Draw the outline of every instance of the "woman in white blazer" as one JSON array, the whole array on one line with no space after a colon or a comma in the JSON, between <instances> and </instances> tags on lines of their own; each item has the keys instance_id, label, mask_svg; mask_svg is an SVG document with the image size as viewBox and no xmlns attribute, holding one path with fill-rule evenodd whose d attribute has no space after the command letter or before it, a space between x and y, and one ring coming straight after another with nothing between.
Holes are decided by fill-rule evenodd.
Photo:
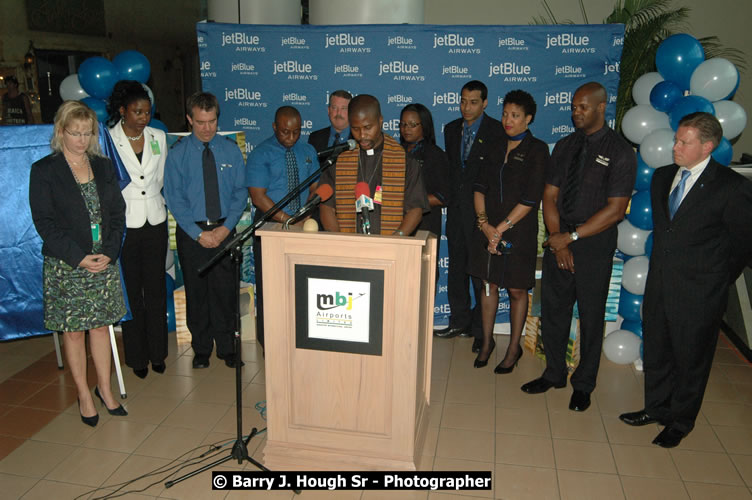
<instances>
[{"instance_id":1,"label":"woman in white blazer","mask_svg":"<svg viewBox=\"0 0 752 500\"><path fill-rule=\"evenodd\" d=\"M121 257L127 292L133 319L122 324L125 363L141 378L147 377L149 362L155 372L164 373L167 353L167 327L165 265L168 242L167 215L162 190L167 149L165 132L147 125L151 118L151 101L148 93L141 83L130 80L117 82L110 99L110 134L131 180L122 192L126 205L126 235Z\"/></svg>"}]
</instances>

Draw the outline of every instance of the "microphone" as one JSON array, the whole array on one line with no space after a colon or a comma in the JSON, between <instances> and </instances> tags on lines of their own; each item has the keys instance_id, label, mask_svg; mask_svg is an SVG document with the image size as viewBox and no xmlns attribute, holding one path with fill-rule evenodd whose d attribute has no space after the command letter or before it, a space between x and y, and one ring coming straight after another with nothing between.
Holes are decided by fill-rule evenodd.
<instances>
[{"instance_id":1,"label":"microphone","mask_svg":"<svg viewBox=\"0 0 752 500\"><path fill-rule=\"evenodd\" d=\"M366 182L360 181L362 182L357 183L355 188L356 204L356 213L361 213L363 220L363 233L371 235L370 228L370 218L369 211L374 209L373 201L370 196L370 188Z\"/></svg>"},{"instance_id":2,"label":"microphone","mask_svg":"<svg viewBox=\"0 0 752 500\"><path fill-rule=\"evenodd\" d=\"M285 223L285 228L287 228L291 222L297 221L300 217L318 204L329 199L333 194L333 190L331 186L327 184L321 184L315 192L314 196L289 219Z\"/></svg>"},{"instance_id":3,"label":"microphone","mask_svg":"<svg viewBox=\"0 0 752 500\"><path fill-rule=\"evenodd\" d=\"M350 139L346 142L334 145L331 147L321 150L318 154L318 158L325 158L333 155L337 155L344 151L348 151L353 150L357 147L357 143L354 139Z\"/></svg>"}]
</instances>

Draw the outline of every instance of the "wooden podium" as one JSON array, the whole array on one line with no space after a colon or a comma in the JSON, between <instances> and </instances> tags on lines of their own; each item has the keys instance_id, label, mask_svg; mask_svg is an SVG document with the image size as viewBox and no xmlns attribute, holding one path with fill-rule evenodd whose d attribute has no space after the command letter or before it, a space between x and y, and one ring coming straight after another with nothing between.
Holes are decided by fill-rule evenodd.
<instances>
[{"instance_id":1,"label":"wooden podium","mask_svg":"<svg viewBox=\"0 0 752 500\"><path fill-rule=\"evenodd\" d=\"M268 468L282 470L416 470L426 433L430 395L433 311L437 241L434 235L421 230L415 237L400 237L330 233L305 233L299 230L284 231L275 223L256 232L262 238L265 330L265 365L267 408L267 440L263 461Z\"/></svg>"}]
</instances>

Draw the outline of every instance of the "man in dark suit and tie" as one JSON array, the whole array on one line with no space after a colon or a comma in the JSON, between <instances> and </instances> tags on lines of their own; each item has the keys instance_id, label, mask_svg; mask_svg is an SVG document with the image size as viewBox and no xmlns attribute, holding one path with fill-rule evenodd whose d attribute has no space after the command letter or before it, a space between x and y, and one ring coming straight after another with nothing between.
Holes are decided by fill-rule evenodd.
<instances>
[{"instance_id":1,"label":"man in dark suit and tie","mask_svg":"<svg viewBox=\"0 0 752 500\"><path fill-rule=\"evenodd\" d=\"M309 135L308 143L314 147L318 153L319 152L329 147L346 142L351 137L348 119L348 106L353 97L350 93L344 90L337 90L332 92L329 98L328 109L328 115L331 126L320 129L313 132Z\"/></svg>"},{"instance_id":2,"label":"man in dark suit and tie","mask_svg":"<svg viewBox=\"0 0 752 500\"><path fill-rule=\"evenodd\" d=\"M643 410L620 415L620 419L630 425L639 426L657 422L666 426L652 442L666 448L676 447L692 429L701 406L713 359L722 318L726 307L729 289L752 256L752 184L741 175L715 161L710 155L722 138L722 127L715 117L707 113L693 113L682 119L676 132L673 153L675 164L657 169L652 179L651 196L654 227L654 241L643 304L645 406Z\"/></svg>"},{"instance_id":3,"label":"man in dark suit and tie","mask_svg":"<svg viewBox=\"0 0 752 500\"><path fill-rule=\"evenodd\" d=\"M434 332L437 337L449 338L459 335L475 337L472 352L478 352L482 343L482 337L479 299L481 290L481 281L467 274L469 250L476 221L476 216L473 204L473 183L482 168L490 167L491 151L500 144L504 136L503 128L500 122L488 116L484 112L488 104L488 89L482 81L472 80L462 87L460 98L460 108L462 117L447 124L444 129L445 150L449 160L452 191L451 202L447 209L446 233L449 253L448 286L448 297L451 313L449 327ZM469 284L472 283L477 306L471 310Z\"/></svg>"}]
</instances>

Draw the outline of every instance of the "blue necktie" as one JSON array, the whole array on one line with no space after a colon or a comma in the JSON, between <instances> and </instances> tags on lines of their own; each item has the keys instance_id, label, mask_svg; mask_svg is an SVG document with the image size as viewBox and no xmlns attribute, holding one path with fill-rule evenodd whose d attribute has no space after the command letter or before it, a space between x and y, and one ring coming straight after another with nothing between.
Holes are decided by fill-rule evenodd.
<instances>
[{"instance_id":1,"label":"blue necktie","mask_svg":"<svg viewBox=\"0 0 752 500\"><path fill-rule=\"evenodd\" d=\"M205 148L202 154L202 167L204 184L205 198L205 207L207 220L218 220L221 216L221 208L218 181L218 176L216 170L215 158L209 146L209 142L203 143Z\"/></svg>"},{"instance_id":2,"label":"blue necktie","mask_svg":"<svg viewBox=\"0 0 752 500\"><path fill-rule=\"evenodd\" d=\"M298 168L294 152L290 149L287 149L285 153L285 157L287 169L288 185L288 191L292 191L299 183L299 179ZM289 210L294 213L300 208L299 196L296 196L290 200L288 207Z\"/></svg>"},{"instance_id":3,"label":"blue necktie","mask_svg":"<svg viewBox=\"0 0 752 500\"><path fill-rule=\"evenodd\" d=\"M339 144L340 142L341 137L339 133L337 131L334 136L333 144L331 145L335 146Z\"/></svg>"},{"instance_id":4,"label":"blue necktie","mask_svg":"<svg viewBox=\"0 0 752 500\"><path fill-rule=\"evenodd\" d=\"M464 127L463 134L463 153L462 151L463 166L469 155L474 139L473 134L468 127Z\"/></svg>"},{"instance_id":5,"label":"blue necktie","mask_svg":"<svg viewBox=\"0 0 752 500\"><path fill-rule=\"evenodd\" d=\"M672 220L681 203L687 179L689 178L690 174L690 170L684 170L682 172L680 181L671 193L669 197L669 207L670 217Z\"/></svg>"}]
</instances>

